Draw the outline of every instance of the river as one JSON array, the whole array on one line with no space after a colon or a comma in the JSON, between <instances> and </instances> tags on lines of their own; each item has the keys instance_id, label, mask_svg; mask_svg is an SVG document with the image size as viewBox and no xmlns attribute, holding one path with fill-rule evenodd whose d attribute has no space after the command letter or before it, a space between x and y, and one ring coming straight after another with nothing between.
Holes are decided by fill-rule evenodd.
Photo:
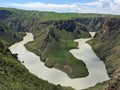
<instances>
[{"instance_id":1,"label":"river","mask_svg":"<svg viewBox=\"0 0 120 90\"><path fill-rule=\"evenodd\" d=\"M41 60L40 62L40 57L35 54L34 53L27 50L24 45L25 44L28 42L33 41L33 34L31 33L26 33L26 35L23 39L23 40L19 42L14 44L9 48L13 55L14 54L18 54L18 60L22 62L24 61L24 63L22 63L30 72L45 80L46 80L54 84L59 84L63 86L70 86L78 90L84 89L95 85L95 84L109 79L104 63L98 58L92 49L91 46L86 43L84 43L92 38L85 39L83 38L75 40L75 42L79 42L78 49L74 49L70 50L70 54L71 53L78 59L83 60L83 61L86 65L87 69L88 67L89 75L87 77L81 78L71 79L63 72L54 68L47 68ZM94 32L90 32L90 33L92 36L93 37L95 33Z\"/></svg>"}]
</instances>

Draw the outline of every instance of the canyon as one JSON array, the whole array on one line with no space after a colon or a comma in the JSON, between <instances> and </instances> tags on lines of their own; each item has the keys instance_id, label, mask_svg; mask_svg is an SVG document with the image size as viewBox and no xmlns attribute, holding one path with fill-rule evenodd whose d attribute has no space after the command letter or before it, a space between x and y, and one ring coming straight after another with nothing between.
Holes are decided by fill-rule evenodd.
<instances>
[{"instance_id":1,"label":"canyon","mask_svg":"<svg viewBox=\"0 0 120 90\"><path fill-rule=\"evenodd\" d=\"M82 65L85 71L84 70L84 75L76 74L75 76L70 74L69 73L67 69L63 69L63 66L56 65L56 60L50 61L54 59L52 54L52 59L49 59L50 55L46 57L46 54L49 53L48 50L53 48L52 46L56 46L58 47L54 47L57 50L62 50L62 48L65 48L68 50L75 48L77 44L72 42L74 39L83 38L89 38L90 36L89 31L95 31L96 33L93 39L89 41L88 42L96 53L101 59L105 64L107 71L107 72L111 79L107 81L100 84L98 84L94 87L88 88L88 90L98 90L98 89L102 90L107 89L107 90L112 89L119 90L120 83L119 76L120 74L119 69L120 71L119 62L120 62L119 55L120 57L119 50L120 29L120 22L119 15L113 15L93 14L62 14L56 13L46 12L28 11L15 9L5 8L0 8L0 22L2 26L0 26L1 44L2 42L1 47L5 46L6 48L17 41L21 40L20 39L16 37L22 37L25 35L24 32L32 32L35 37L34 38L34 42L31 42L26 45L25 45L27 49L33 52L39 56L40 56L42 61L44 62L46 66L51 68L54 67L61 70L65 72L72 78L80 77L84 77L88 75L85 64L81 61ZM11 42L5 38L7 35L9 39L10 38L12 39L18 39L13 42ZM4 53L8 52L7 48L6 50L0 49L2 52L0 53ZM70 46L64 42L66 41L72 44ZM67 36L67 35L70 37L63 37L62 35ZM70 55L69 53L70 58L74 58ZM8 32L12 33L11 36ZM9 42L11 43L9 45L8 41ZM58 48L59 45L61 48ZM3 72L5 71L1 71L1 73ZM68 46L69 48L65 47ZM15 54L14 57L16 58ZM58 54L57 57L59 57ZM19 36L18 34L19 31Z\"/></svg>"}]
</instances>

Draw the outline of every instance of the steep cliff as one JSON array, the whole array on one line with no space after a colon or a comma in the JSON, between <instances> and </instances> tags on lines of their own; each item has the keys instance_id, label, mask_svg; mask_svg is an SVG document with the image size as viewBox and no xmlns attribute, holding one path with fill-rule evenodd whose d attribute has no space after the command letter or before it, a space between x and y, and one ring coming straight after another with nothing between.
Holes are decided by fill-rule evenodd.
<instances>
[{"instance_id":1,"label":"steep cliff","mask_svg":"<svg viewBox=\"0 0 120 90\"><path fill-rule=\"evenodd\" d=\"M98 31L93 40L88 43L90 43L94 50L101 59L102 60L104 61L106 66L107 70L108 73L111 78L111 79L108 83L106 90L119 90L120 88L120 79L119 81L120 77L120 52L119 54L120 50L120 40L119 42L120 38L120 18L109 18L111 19L106 19L101 29L101 30Z\"/></svg>"},{"instance_id":2,"label":"steep cliff","mask_svg":"<svg viewBox=\"0 0 120 90\"><path fill-rule=\"evenodd\" d=\"M74 20L86 26L86 28L90 31L96 31L100 30L105 21L106 17L95 17L91 18L81 18Z\"/></svg>"},{"instance_id":3,"label":"steep cliff","mask_svg":"<svg viewBox=\"0 0 120 90\"><path fill-rule=\"evenodd\" d=\"M7 26L11 28L12 30L23 31L33 31L31 32L42 29L43 27L43 25L51 25L51 24L55 26L57 28L61 30L62 29L64 29L68 31L72 31L75 30L76 26L76 25L80 24L84 27L91 31L95 31L99 30L103 23L104 23L105 19L105 17L106 17L110 16L109 17L113 16L98 14L100 15L94 14L82 14L68 13L64 13L60 14L62 13L46 12L30 11L29 11L14 9L4 8L0 8L0 20L2 20L2 22L5 22Z\"/></svg>"},{"instance_id":4,"label":"steep cliff","mask_svg":"<svg viewBox=\"0 0 120 90\"><path fill-rule=\"evenodd\" d=\"M4 20L5 19L9 17L9 16L13 14L9 11L7 10L0 10L0 19Z\"/></svg>"}]
</instances>

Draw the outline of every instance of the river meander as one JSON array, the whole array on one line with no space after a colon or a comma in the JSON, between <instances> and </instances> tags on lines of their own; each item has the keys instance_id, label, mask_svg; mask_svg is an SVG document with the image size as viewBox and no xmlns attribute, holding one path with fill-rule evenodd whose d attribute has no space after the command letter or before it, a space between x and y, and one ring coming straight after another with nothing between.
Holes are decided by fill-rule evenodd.
<instances>
[{"instance_id":1,"label":"river meander","mask_svg":"<svg viewBox=\"0 0 120 90\"><path fill-rule=\"evenodd\" d=\"M98 58L92 49L91 46L86 43L86 41L90 40L91 38L86 39L82 38L74 41L79 43L78 48L79 49L74 49L70 50L70 54L71 53L78 59L83 60L83 61L86 65L87 68L89 72L89 74L88 76L83 78L71 79L63 72L59 70L52 68L47 68L41 60L40 62L40 57L35 54L34 53L27 50L24 45L25 44L28 42L33 41L33 34L31 33L27 33L23 40L19 42L14 44L9 48L12 53L14 54L18 54L18 58L20 62L24 61L24 63L23 63L28 70L32 73L43 79L55 84L59 84L63 86L70 86L78 90L84 89L95 85L95 84L109 79L104 63ZM90 32L90 33L92 36L93 37L95 33L94 32Z\"/></svg>"}]
</instances>

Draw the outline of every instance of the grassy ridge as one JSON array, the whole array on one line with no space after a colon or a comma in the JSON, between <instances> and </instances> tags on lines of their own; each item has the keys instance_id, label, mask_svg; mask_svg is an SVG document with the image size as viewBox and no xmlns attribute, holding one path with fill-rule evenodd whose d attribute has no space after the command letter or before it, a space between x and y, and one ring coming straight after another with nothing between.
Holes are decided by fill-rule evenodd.
<instances>
[{"instance_id":1,"label":"grassy ridge","mask_svg":"<svg viewBox=\"0 0 120 90\"><path fill-rule=\"evenodd\" d=\"M77 59L74 57L73 56L69 51L70 49L78 47L77 46L77 42L76 44L73 40L75 39L73 33L69 32L65 30L59 30L53 27L48 27L48 29L39 31L39 35L37 36L40 36L36 38L34 42L30 43L27 44L27 48L31 51L35 52L37 55L41 56L42 60L44 61L46 66L49 67L54 67L63 71L66 72L69 77L74 78L83 77L88 75L88 72L85 65L82 61ZM81 38L83 34L83 37L89 37L89 34L88 34L84 32L81 36ZM36 33L34 33L34 35L38 34L38 32Z\"/></svg>"},{"instance_id":2,"label":"grassy ridge","mask_svg":"<svg viewBox=\"0 0 120 90\"><path fill-rule=\"evenodd\" d=\"M11 12L12 12L13 15L9 18L13 18L11 17L14 16L12 17L17 16L17 18L22 20L27 19L36 20L40 20L41 22L45 21L56 20L67 20L79 18L87 18L102 17L117 17L120 15L115 15L103 14L99 14L85 13L86 14L82 13L63 13L49 12L45 12L35 11L29 10L31 11L26 10L22 10L13 8L0 8L0 10L7 10Z\"/></svg>"}]
</instances>

